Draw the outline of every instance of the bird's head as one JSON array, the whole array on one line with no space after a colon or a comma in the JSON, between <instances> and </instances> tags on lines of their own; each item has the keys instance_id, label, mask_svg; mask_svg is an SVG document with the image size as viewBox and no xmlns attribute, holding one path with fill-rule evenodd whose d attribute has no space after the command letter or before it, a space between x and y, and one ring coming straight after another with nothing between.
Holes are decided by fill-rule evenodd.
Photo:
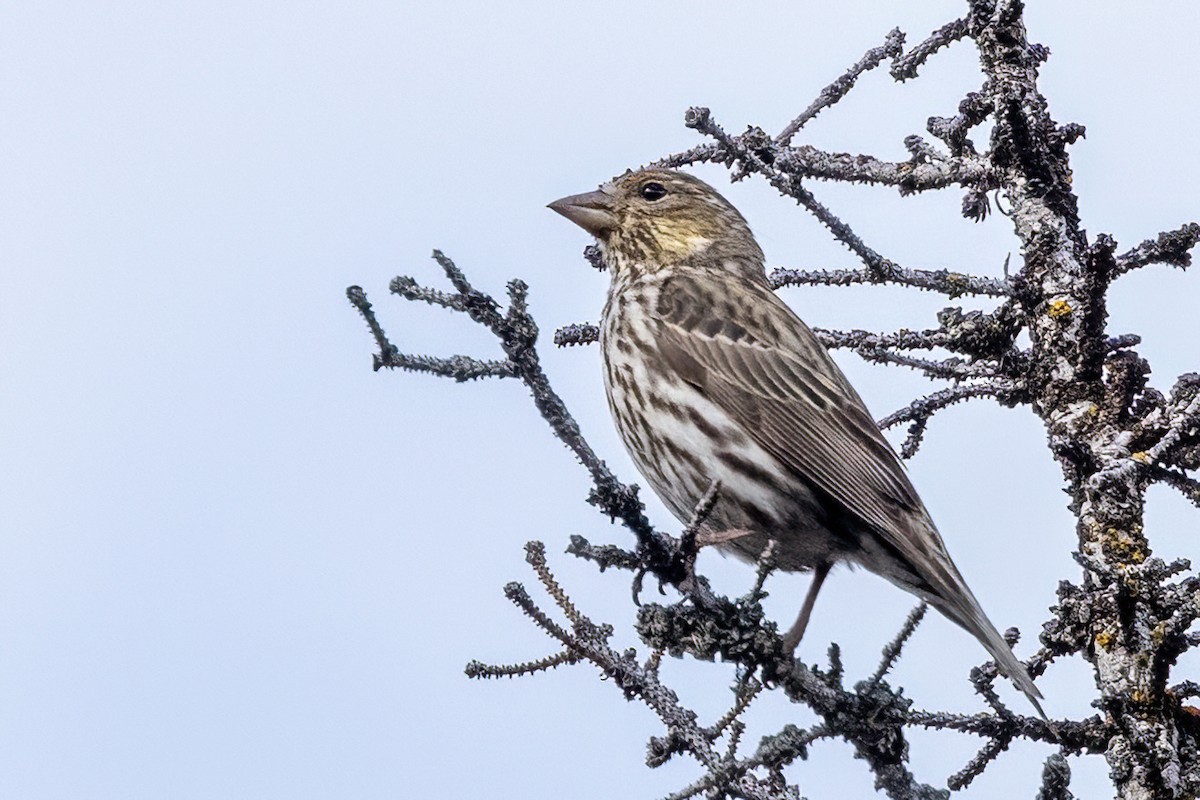
<instances>
[{"instance_id":1,"label":"bird's head","mask_svg":"<svg viewBox=\"0 0 1200 800\"><path fill-rule=\"evenodd\" d=\"M628 172L592 192L561 198L548 206L596 237L615 276L692 264L718 265L762 274L763 256L744 218L730 203L708 184L685 173L658 169Z\"/></svg>"}]
</instances>

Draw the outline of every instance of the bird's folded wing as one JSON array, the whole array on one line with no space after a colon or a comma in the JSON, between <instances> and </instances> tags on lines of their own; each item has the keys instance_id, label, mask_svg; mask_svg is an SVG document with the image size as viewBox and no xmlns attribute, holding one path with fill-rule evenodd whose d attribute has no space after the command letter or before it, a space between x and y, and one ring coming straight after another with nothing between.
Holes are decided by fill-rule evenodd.
<instances>
[{"instance_id":1,"label":"bird's folded wing","mask_svg":"<svg viewBox=\"0 0 1200 800\"><path fill-rule=\"evenodd\" d=\"M880 432L855 391L806 325L769 288L729 282L715 298L707 285L715 277L705 276L705 287L689 276L674 276L665 283L658 303L659 347L669 370L695 387L734 418L743 421L746 433L781 463L836 500L875 531L913 566L949 560L898 457ZM937 585L950 575L919 575Z\"/></svg>"}]
</instances>

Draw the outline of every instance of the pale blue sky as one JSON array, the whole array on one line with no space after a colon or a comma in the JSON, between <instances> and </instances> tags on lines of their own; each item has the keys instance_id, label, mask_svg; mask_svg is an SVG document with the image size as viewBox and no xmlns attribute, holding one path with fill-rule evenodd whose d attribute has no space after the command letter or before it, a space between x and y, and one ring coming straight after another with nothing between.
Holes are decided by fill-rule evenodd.
<instances>
[{"instance_id":1,"label":"pale blue sky","mask_svg":"<svg viewBox=\"0 0 1200 800\"><path fill-rule=\"evenodd\" d=\"M542 329L598 317L606 282L579 258L586 237L543 205L699 140L681 124L688 105L705 104L730 131L751 123L775 131L896 24L915 41L962 12L963 2L844 3L314 3L4 3L0 20L0 593L0 796L17 800L136 798L656 797L699 774L687 761L652 772L641 762L657 720L582 665L528 679L474 684L461 674L467 660L520 661L551 653L551 644L501 598L506 581L527 578L522 543L539 537L580 607L629 635L628 579L559 556L571 533L626 544L630 538L583 503L588 481L512 381L458 386L423 376L371 373L369 335L342 296L348 283L364 285L396 343L411 351L494 356L494 343L458 318L387 297L387 281L401 271L437 283L429 250L441 247L481 286L499 293L508 277L523 276ZM1052 47L1043 82L1055 118L1089 128L1071 152L1086 228L1115 235L1123 247L1200 216L1195 3L1034 3L1028 13L1032 38ZM1030 414L981 404L950 409L935 421L911 471L961 567L996 623L1021 626L1028 655L1059 577L1073 578L1071 518L1039 426ZM977 226L960 218L958 192L903 200L884 190L816 185L816 192L880 251L905 264L996 273L1015 245L1002 215ZM980 83L972 48L958 44L901 87L880 70L797 140L900 159L903 139ZM1160 389L1200 364L1200 275L1156 267L1121 280L1112 305L1114 332L1141 332ZM838 572L826 586L801 653L814 661L837 639L851 675L867 673L913 603L874 576ZM720 169L702 169L748 216L773 266L853 266L853 259L807 216L755 179L730 187ZM985 655L968 636L931 614L896 673L922 707L977 709L965 675ZM928 326L945 299L891 288L785 291L810 324L881 329ZM594 445L627 481L637 478L606 417L596 349L555 350L546 342L545 364ZM809 798L870 797L871 780L841 743L822 743L791 773ZM964 797L1033 797L1046 747L1018 744ZM879 417L934 385L911 374L838 357ZM1162 555L1196 555L1197 513L1175 495L1155 491L1147 528ZM911 737L914 770L939 783L972 755L977 741L918 731ZM666 668L686 700L711 719L726 707L728 668L674 663ZM1051 714L1088 713L1090 673L1078 662L1055 667L1041 682ZM809 715L769 698L751 719L747 742ZM723 590L741 593L753 577L745 566L708 555L702 566ZM1103 760L1073 758L1079 797L1106 797ZM776 579L769 610L790 621L805 589L805 578ZM1200 659L1186 658L1176 674L1200 680ZM674 524L655 502L654 520Z\"/></svg>"}]
</instances>

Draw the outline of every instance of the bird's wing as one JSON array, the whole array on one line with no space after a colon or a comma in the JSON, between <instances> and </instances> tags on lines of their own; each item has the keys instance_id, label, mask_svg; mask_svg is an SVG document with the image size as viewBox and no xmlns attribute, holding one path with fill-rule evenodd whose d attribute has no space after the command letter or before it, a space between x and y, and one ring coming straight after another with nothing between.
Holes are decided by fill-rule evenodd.
<instances>
[{"instance_id":1,"label":"bird's wing","mask_svg":"<svg viewBox=\"0 0 1200 800\"><path fill-rule=\"evenodd\" d=\"M669 369L745 425L746 433L780 462L831 497L876 532L914 568L950 560L898 457L879 431L864 404L808 327L766 285L758 286L708 273L699 278L680 273L665 281L658 301L659 347ZM923 569L915 574L937 590L948 588L938 577L956 583L950 575L925 575ZM714 293L712 282L717 281L720 290Z\"/></svg>"},{"instance_id":2,"label":"bird's wing","mask_svg":"<svg viewBox=\"0 0 1200 800\"><path fill-rule=\"evenodd\" d=\"M742 421L747 434L784 466L837 501L845 510L868 526L899 561L900 573L886 569L884 576L927 598L951 619L976 636L1044 717L1037 699L1041 695L1024 668L984 612L950 558L938 532L910 482L901 461L879 431L863 403L811 330L766 286L711 273L695 276L684 273L666 279L657 303L658 345L668 371L690 384L734 418Z\"/></svg>"}]
</instances>

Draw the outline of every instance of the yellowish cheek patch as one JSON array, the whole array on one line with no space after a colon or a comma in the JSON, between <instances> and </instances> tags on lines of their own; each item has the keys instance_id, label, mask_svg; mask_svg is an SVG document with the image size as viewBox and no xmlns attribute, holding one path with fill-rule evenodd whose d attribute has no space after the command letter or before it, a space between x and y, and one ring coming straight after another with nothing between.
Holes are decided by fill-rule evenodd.
<instances>
[{"instance_id":1,"label":"yellowish cheek patch","mask_svg":"<svg viewBox=\"0 0 1200 800\"><path fill-rule=\"evenodd\" d=\"M678 257L686 257L697 253L705 249L712 244L712 239L697 232L684 229L668 229L659 231L658 243L663 252Z\"/></svg>"},{"instance_id":2,"label":"yellowish cheek patch","mask_svg":"<svg viewBox=\"0 0 1200 800\"><path fill-rule=\"evenodd\" d=\"M685 253L689 255L700 251L708 247L713 241L709 238L698 235L690 235L682 238L680 244Z\"/></svg>"}]
</instances>

